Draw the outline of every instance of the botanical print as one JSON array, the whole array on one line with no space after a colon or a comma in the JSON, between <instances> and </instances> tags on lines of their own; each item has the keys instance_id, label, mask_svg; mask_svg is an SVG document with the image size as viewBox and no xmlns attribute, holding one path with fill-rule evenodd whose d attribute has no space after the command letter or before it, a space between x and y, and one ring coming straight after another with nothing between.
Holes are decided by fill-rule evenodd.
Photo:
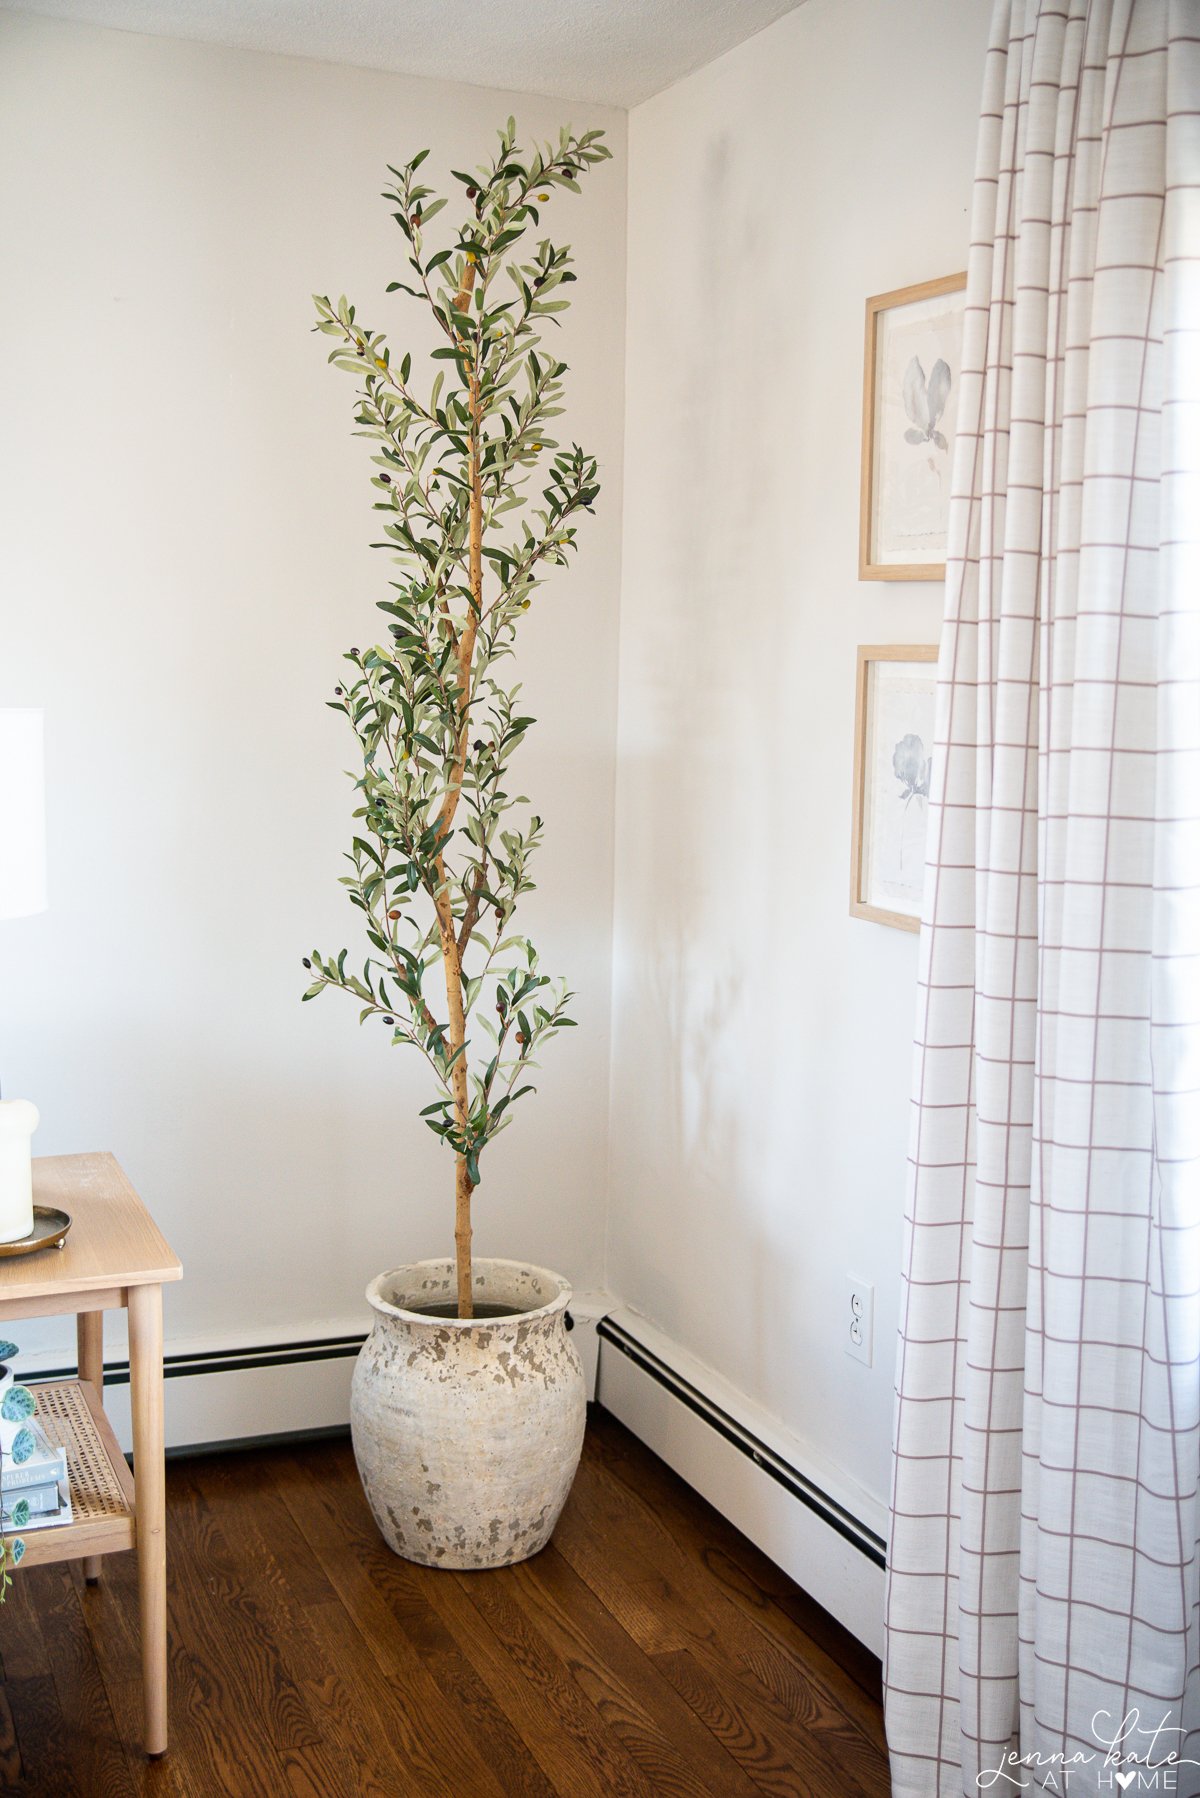
<instances>
[{"instance_id":1,"label":"botanical print","mask_svg":"<svg viewBox=\"0 0 1200 1798\"><path fill-rule=\"evenodd\" d=\"M939 357L927 381L918 356L914 355L905 372L903 387L904 409L912 424L904 433L905 442L916 447L929 442L945 453L949 449L946 437L935 428L945 408L952 384L950 370L945 360Z\"/></svg>"},{"instance_id":2,"label":"botanical print","mask_svg":"<svg viewBox=\"0 0 1200 1798\"><path fill-rule=\"evenodd\" d=\"M876 497L874 560L891 565L944 563L964 310L962 291L881 311L879 315L879 339L877 355L874 492Z\"/></svg>"},{"instance_id":3,"label":"botanical print","mask_svg":"<svg viewBox=\"0 0 1200 1798\"><path fill-rule=\"evenodd\" d=\"M933 663L879 662L872 664L868 698L864 843L866 862L862 899L880 909L919 916L923 891L926 829L934 723L936 667Z\"/></svg>"}]
</instances>

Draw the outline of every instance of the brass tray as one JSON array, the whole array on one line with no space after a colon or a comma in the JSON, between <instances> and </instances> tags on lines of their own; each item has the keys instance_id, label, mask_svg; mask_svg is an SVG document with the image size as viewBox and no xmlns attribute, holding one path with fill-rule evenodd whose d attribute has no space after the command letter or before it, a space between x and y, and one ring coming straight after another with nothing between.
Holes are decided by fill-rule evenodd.
<instances>
[{"instance_id":1,"label":"brass tray","mask_svg":"<svg viewBox=\"0 0 1200 1798\"><path fill-rule=\"evenodd\" d=\"M34 1227L30 1233L18 1239L0 1243L0 1258L28 1255L49 1247L62 1248L72 1223L71 1215L61 1209L34 1204Z\"/></svg>"}]
</instances>

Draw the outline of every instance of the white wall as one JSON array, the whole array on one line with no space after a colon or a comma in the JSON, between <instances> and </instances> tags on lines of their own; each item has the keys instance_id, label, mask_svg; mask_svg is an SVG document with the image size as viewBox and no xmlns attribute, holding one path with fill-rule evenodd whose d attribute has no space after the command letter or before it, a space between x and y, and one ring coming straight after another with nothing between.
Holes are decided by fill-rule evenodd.
<instances>
[{"instance_id":1,"label":"white wall","mask_svg":"<svg viewBox=\"0 0 1200 1798\"><path fill-rule=\"evenodd\" d=\"M0 20L0 367L0 704L43 704L47 710L51 910L0 932L0 1062L7 1094L33 1096L43 1113L38 1152L114 1148L185 1263L185 1282L168 1296L168 1336L178 1342L285 1338L366 1319L362 1287L384 1265L450 1250L452 1161L415 1117L430 1097L418 1069L336 993L301 1009L302 953L359 943L355 917L336 882L350 833L352 737L325 703L347 647L376 635L391 564L375 551L367 447L351 437L353 382L325 366L325 341L309 335L312 291L346 291L402 345L412 303L382 292L401 265L401 239L378 195L388 163L431 144L430 171L481 161L510 110L528 134L604 124L616 157L553 209L546 226L578 252L577 303L560 341L571 367L568 426L599 457L606 488L575 567L543 591L527 637L526 693L541 723L522 753L522 781L549 824L530 923L550 969L577 985L580 1029L551 1046L538 1097L487 1157L477 1208L479 1249L552 1263L586 1286L601 1276L605 1179L624 290L625 116L605 109L5 15ZM22 1327L23 1344L52 1346L64 1333Z\"/></svg>"},{"instance_id":2,"label":"white wall","mask_svg":"<svg viewBox=\"0 0 1200 1798\"><path fill-rule=\"evenodd\" d=\"M865 296L962 269L988 13L986 0L814 0L631 114L625 492L620 680L609 1286L792 1431L878 1505L886 1496L917 939L847 915L856 644L936 640L941 594L932 584L859 584L856 574L863 318ZM847 1271L876 1285L875 1365L865 1368L841 1352Z\"/></svg>"}]
</instances>

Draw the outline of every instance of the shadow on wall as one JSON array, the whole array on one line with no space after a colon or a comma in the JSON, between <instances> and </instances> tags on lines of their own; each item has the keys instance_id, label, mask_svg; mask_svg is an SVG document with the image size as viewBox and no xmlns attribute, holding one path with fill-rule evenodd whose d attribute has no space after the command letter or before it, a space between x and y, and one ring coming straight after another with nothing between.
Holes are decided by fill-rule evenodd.
<instances>
[{"instance_id":1,"label":"shadow on wall","mask_svg":"<svg viewBox=\"0 0 1200 1798\"><path fill-rule=\"evenodd\" d=\"M749 442L755 408L746 406L742 346L768 330L775 303L742 279L761 254L770 221L731 199L746 184L734 176L735 140L723 131L706 145L700 182L706 200L686 268L659 270L658 293L699 285L707 293L702 319L686 310L671 319L672 347L656 378L666 381L671 437L688 445L686 463L656 464L654 490L641 500L643 533L652 514L666 521L638 581L657 595L640 624L627 742L639 747L625 763L624 909L639 970L635 1056L646 1073L629 1084L640 1115L635 1135L650 1151L630 1162L637 1184L624 1203L650 1206L656 1179L670 1188L664 1208L676 1227L660 1234L647 1302L668 1319L694 1311L698 1267L708 1291L725 1263L739 1284L736 1309L742 1367L759 1371L780 1352L776 1319L792 1279L771 1222L760 1175L769 1162L770 1109L788 1081L771 1009L762 1002L773 948L766 881L774 876L779 832L772 812L769 629L774 597L747 590L745 544L780 523L765 514L759 433ZM749 1141L750 1118L762 1119L763 1139Z\"/></svg>"}]
</instances>

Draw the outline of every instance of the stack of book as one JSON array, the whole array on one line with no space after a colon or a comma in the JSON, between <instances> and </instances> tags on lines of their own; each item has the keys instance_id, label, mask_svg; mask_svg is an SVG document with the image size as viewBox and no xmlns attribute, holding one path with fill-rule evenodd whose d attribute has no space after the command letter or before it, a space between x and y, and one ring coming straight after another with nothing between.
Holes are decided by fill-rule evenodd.
<instances>
[{"instance_id":1,"label":"stack of book","mask_svg":"<svg viewBox=\"0 0 1200 1798\"><path fill-rule=\"evenodd\" d=\"M34 1529L71 1523L72 1516L65 1450L48 1439L34 1417L26 1426L34 1436L36 1446L32 1455L19 1465L6 1454L0 1467L0 1528L5 1532L19 1527L25 1534ZM18 1518L15 1510L22 1500L24 1504Z\"/></svg>"}]
</instances>

